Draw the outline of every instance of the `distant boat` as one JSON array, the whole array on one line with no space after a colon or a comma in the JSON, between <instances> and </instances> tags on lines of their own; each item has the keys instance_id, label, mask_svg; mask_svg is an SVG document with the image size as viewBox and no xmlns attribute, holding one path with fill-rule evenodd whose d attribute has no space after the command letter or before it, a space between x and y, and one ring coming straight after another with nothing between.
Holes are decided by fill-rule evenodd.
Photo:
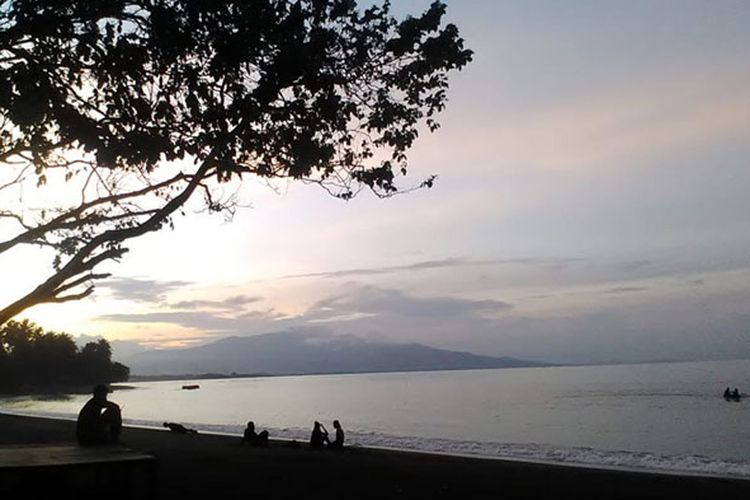
<instances>
[{"instance_id":1,"label":"distant boat","mask_svg":"<svg viewBox=\"0 0 750 500\"><path fill-rule=\"evenodd\" d=\"M193 390L201 388L199 387L201 386L197 384L193 384L191 385L183 385L182 388L184 390Z\"/></svg>"},{"instance_id":2,"label":"distant boat","mask_svg":"<svg viewBox=\"0 0 750 500\"><path fill-rule=\"evenodd\" d=\"M724 392L723 396L725 400L725 401L732 402L738 402L742 399L742 394L741 394L737 391L736 390L731 392L727 390L727 391Z\"/></svg>"}]
</instances>

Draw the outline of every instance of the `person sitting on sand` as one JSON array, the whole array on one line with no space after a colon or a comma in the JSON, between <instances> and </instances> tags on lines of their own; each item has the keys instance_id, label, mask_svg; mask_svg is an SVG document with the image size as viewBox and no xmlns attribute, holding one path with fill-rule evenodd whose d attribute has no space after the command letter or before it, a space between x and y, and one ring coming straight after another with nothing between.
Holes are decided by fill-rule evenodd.
<instances>
[{"instance_id":1,"label":"person sitting on sand","mask_svg":"<svg viewBox=\"0 0 750 500\"><path fill-rule=\"evenodd\" d=\"M168 428L171 432L179 434L196 434L199 432L194 429L190 429L179 423L163 422L163 427Z\"/></svg>"},{"instance_id":2,"label":"person sitting on sand","mask_svg":"<svg viewBox=\"0 0 750 500\"><path fill-rule=\"evenodd\" d=\"M726 388L723 395L724 398L727 399L731 398L731 392L729 387L726 387Z\"/></svg>"},{"instance_id":3,"label":"person sitting on sand","mask_svg":"<svg viewBox=\"0 0 750 500\"><path fill-rule=\"evenodd\" d=\"M104 385L96 385L93 390L93 396L83 407L80 411L77 419L76 432L78 443L83 446L114 444L118 442L122 424L120 407L115 403L107 400L108 388Z\"/></svg>"},{"instance_id":4,"label":"person sitting on sand","mask_svg":"<svg viewBox=\"0 0 750 500\"><path fill-rule=\"evenodd\" d=\"M740 399L741 396L738 388L736 386L732 392L732 393L731 397L734 399Z\"/></svg>"},{"instance_id":5,"label":"person sitting on sand","mask_svg":"<svg viewBox=\"0 0 750 500\"><path fill-rule=\"evenodd\" d=\"M315 449L319 449L323 448L325 444L329 442L328 437L328 433L325 429L322 424L315 420L313 430L311 434L310 443L310 448Z\"/></svg>"},{"instance_id":6,"label":"person sitting on sand","mask_svg":"<svg viewBox=\"0 0 750 500\"><path fill-rule=\"evenodd\" d=\"M335 440L328 442L328 449L335 450L342 449L344 442L344 432L338 419L333 421L333 426L336 430L335 435Z\"/></svg>"},{"instance_id":7,"label":"person sitting on sand","mask_svg":"<svg viewBox=\"0 0 750 500\"><path fill-rule=\"evenodd\" d=\"M269 434L266 430L256 433L255 429L255 425L253 421L249 421L245 430L241 443L243 444L247 443L251 446L259 447L263 447L268 445Z\"/></svg>"}]
</instances>

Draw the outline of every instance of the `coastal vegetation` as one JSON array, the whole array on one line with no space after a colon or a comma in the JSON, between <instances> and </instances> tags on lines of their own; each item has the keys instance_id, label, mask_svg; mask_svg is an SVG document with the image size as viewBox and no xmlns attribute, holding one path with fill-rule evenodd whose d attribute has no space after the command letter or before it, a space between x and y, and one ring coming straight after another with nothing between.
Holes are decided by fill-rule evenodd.
<instances>
[{"instance_id":1,"label":"coastal vegetation","mask_svg":"<svg viewBox=\"0 0 750 500\"><path fill-rule=\"evenodd\" d=\"M111 360L111 348L107 340L101 339L95 342L90 342L79 348L70 334L47 331L27 320L19 321L10 320L0 327L0 392L7 393L56 391L77 388L90 389L93 384L128 381L130 368L122 364Z\"/></svg>"}]
</instances>

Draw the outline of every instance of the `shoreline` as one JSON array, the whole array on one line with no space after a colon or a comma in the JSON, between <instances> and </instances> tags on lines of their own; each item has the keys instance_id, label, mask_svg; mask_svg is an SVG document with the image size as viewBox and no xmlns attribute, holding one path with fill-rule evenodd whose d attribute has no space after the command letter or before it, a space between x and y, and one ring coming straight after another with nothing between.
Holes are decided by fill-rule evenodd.
<instances>
[{"instance_id":1,"label":"shoreline","mask_svg":"<svg viewBox=\"0 0 750 500\"><path fill-rule=\"evenodd\" d=\"M394 446L386 446L356 443L358 444L348 444L347 448L354 449L417 454L421 455L486 460L534 465L558 467L567 467L579 469L630 473L639 474L653 474L680 477L689 477L713 479L727 479L750 482L750 476L738 474L724 474L705 471L696 471L651 467L588 463L571 461L567 462L532 458L474 453L465 453L454 451L433 450ZM55 421L75 422L75 416L57 415L44 415L20 412L9 412L0 408L0 417L7 416ZM150 431L165 432L156 422L152 425L128 422L125 418L124 428L137 429ZM228 438L239 438L240 434L213 430L197 427L200 435L216 436ZM272 436L271 441L282 445L294 442L305 442L297 438L278 436Z\"/></svg>"},{"instance_id":2,"label":"shoreline","mask_svg":"<svg viewBox=\"0 0 750 500\"><path fill-rule=\"evenodd\" d=\"M459 496L483 498L507 494L522 498L540 495L564 494L581 497L614 498L638 496L665 498L696 497L750 498L750 481L746 478L596 468L555 463L551 464L500 458L354 446L339 452L309 450L303 442L300 448L290 448L287 442L275 439L268 448L250 448L239 445L240 437L207 433L183 436L154 428L124 427L122 438L125 446L155 455L159 460L160 498L179 498L199 492L216 494L216 484L225 485L230 499L234 491L238 496L246 496L251 485L254 492L283 497L292 494L321 493L330 498L349 498L353 496L372 498L452 498ZM74 426L70 420L0 414L0 445L74 442Z\"/></svg>"}]
</instances>

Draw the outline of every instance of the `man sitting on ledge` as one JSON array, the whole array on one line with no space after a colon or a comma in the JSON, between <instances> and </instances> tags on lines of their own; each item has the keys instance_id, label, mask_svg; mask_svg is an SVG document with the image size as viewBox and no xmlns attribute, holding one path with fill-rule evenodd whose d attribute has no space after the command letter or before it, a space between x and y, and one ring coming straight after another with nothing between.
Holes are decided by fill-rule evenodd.
<instances>
[{"instance_id":1,"label":"man sitting on ledge","mask_svg":"<svg viewBox=\"0 0 750 500\"><path fill-rule=\"evenodd\" d=\"M104 385L97 385L93 390L93 396L83 407L78 416L76 431L78 443L83 446L117 444L122 425L120 406L107 400L108 388Z\"/></svg>"}]
</instances>

